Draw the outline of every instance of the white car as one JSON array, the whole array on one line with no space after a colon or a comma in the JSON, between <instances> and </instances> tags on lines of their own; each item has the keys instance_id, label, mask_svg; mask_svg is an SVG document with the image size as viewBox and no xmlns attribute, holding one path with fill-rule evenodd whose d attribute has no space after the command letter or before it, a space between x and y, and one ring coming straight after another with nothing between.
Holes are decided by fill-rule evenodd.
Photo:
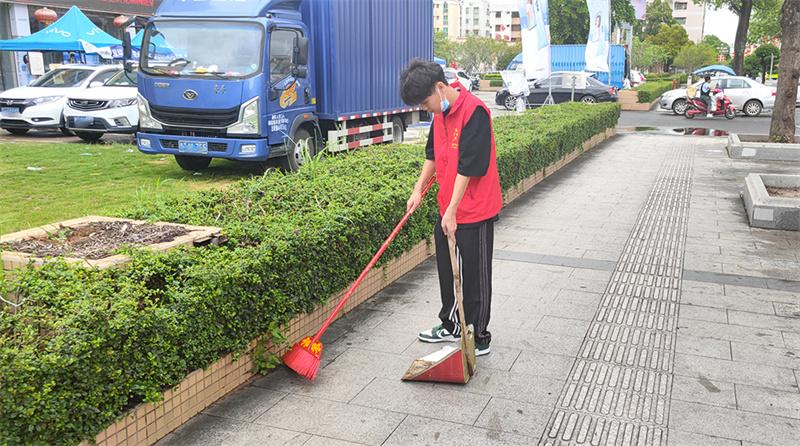
<instances>
[{"instance_id":1,"label":"white car","mask_svg":"<svg viewBox=\"0 0 800 446\"><path fill-rule=\"evenodd\" d=\"M0 127L16 135L21 135L32 129L59 129L66 134L70 134L64 125L63 112L68 96L92 87L100 86L122 68L116 65L88 66L84 65L64 65L47 73L28 86L14 88L0 93Z\"/></svg>"},{"instance_id":2,"label":"white car","mask_svg":"<svg viewBox=\"0 0 800 446\"><path fill-rule=\"evenodd\" d=\"M451 84L457 81L465 88L469 91L473 91L473 86L471 78L462 71L451 68L445 68L444 71L445 77L448 83Z\"/></svg>"},{"instance_id":3,"label":"white car","mask_svg":"<svg viewBox=\"0 0 800 446\"><path fill-rule=\"evenodd\" d=\"M762 111L773 109L776 95L776 89L762 84L749 78L741 76L722 76L711 79L712 88L721 88L726 96L730 98L737 111L751 117L760 115ZM662 109L672 110L674 114L682 115L686 110L687 88L679 88L662 94L659 104ZM692 84L695 90L702 84L702 80Z\"/></svg>"},{"instance_id":4,"label":"white car","mask_svg":"<svg viewBox=\"0 0 800 446\"><path fill-rule=\"evenodd\" d=\"M83 140L89 142L97 141L106 133L135 133L138 126L137 87L137 75L136 71L129 73L121 69L101 86L83 90L68 97L67 105L64 110L65 126Z\"/></svg>"}]
</instances>

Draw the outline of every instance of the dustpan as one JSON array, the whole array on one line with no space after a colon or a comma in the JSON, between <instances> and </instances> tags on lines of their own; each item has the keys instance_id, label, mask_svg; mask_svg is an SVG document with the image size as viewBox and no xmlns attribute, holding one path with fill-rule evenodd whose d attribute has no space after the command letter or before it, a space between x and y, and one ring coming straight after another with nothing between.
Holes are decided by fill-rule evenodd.
<instances>
[{"instance_id":1,"label":"dustpan","mask_svg":"<svg viewBox=\"0 0 800 446\"><path fill-rule=\"evenodd\" d=\"M439 382L466 384L476 371L476 358L475 353L474 330L472 325L466 325L463 304L463 299L461 285L461 278L456 251L455 241L452 237L448 239L456 300L461 331L460 346L456 347L451 345L446 346L422 358L414 360L402 378L403 381L416 381Z\"/></svg>"}]
</instances>

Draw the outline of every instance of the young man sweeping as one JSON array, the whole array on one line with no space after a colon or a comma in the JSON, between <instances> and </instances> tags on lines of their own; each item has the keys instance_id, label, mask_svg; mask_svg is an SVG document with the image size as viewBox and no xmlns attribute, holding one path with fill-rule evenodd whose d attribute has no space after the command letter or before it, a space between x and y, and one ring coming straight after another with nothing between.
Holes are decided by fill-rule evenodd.
<instances>
[{"instance_id":1,"label":"young man sweeping","mask_svg":"<svg viewBox=\"0 0 800 446\"><path fill-rule=\"evenodd\" d=\"M459 90L448 85L442 68L436 63L420 59L413 59L401 74L401 95L404 102L410 105L417 105L434 116L426 147L426 160L407 204L407 209L415 209L420 205L422 189L435 172L439 188L437 199L441 217L434 231L436 257L441 294L442 307L439 313L440 325L419 333L418 338L424 342L453 342L459 340L460 336L448 242L448 237L455 237L462 279L466 325L472 324L475 332L476 356L490 353L491 335L487 327L490 320L492 281L493 226L503 205L496 162L495 145L490 112L482 101L464 89Z\"/></svg>"}]
</instances>

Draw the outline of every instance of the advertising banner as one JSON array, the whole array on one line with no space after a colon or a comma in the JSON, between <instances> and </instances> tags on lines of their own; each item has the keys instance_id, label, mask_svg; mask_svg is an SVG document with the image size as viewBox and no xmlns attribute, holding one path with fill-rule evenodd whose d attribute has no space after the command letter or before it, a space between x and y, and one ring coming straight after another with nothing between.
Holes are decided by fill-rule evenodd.
<instances>
[{"instance_id":1,"label":"advertising banner","mask_svg":"<svg viewBox=\"0 0 800 446\"><path fill-rule=\"evenodd\" d=\"M608 56L609 54L610 10L609 0L587 0L590 24L589 31L585 53L586 64L585 71L609 72Z\"/></svg>"},{"instance_id":2,"label":"advertising banner","mask_svg":"<svg viewBox=\"0 0 800 446\"><path fill-rule=\"evenodd\" d=\"M551 66L550 57L550 36L548 6L547 0L520 0L519 7L520 24L523 53L523 65L527 79L540 79L549 75Z\"/></svg>"}]
</instances>

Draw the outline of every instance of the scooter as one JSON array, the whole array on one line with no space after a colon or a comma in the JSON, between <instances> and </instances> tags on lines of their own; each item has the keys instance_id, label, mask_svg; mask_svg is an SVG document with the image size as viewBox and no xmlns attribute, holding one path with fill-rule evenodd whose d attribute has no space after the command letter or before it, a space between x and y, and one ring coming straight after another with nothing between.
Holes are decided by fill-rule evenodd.
<instances>
[{"instance_id":1,"label":"scooter","mask_svg":"<svg viewBox=\"0 0 800 446\"><path fill-rule=\"evenodd\" d=\"M716 110L711 113L713 117L722 116L730 120L736 118L736 111L734 106L728 97L723 95L722 99L717 101L717 105ZM684 114L686 118L691 119L698 115L706 115L709 113L705 102L700 98L696 97L694 98L690 98L685 111ZM716 94L722 91L716 88L712 93Z\"/></svg>"}]
</instances>

